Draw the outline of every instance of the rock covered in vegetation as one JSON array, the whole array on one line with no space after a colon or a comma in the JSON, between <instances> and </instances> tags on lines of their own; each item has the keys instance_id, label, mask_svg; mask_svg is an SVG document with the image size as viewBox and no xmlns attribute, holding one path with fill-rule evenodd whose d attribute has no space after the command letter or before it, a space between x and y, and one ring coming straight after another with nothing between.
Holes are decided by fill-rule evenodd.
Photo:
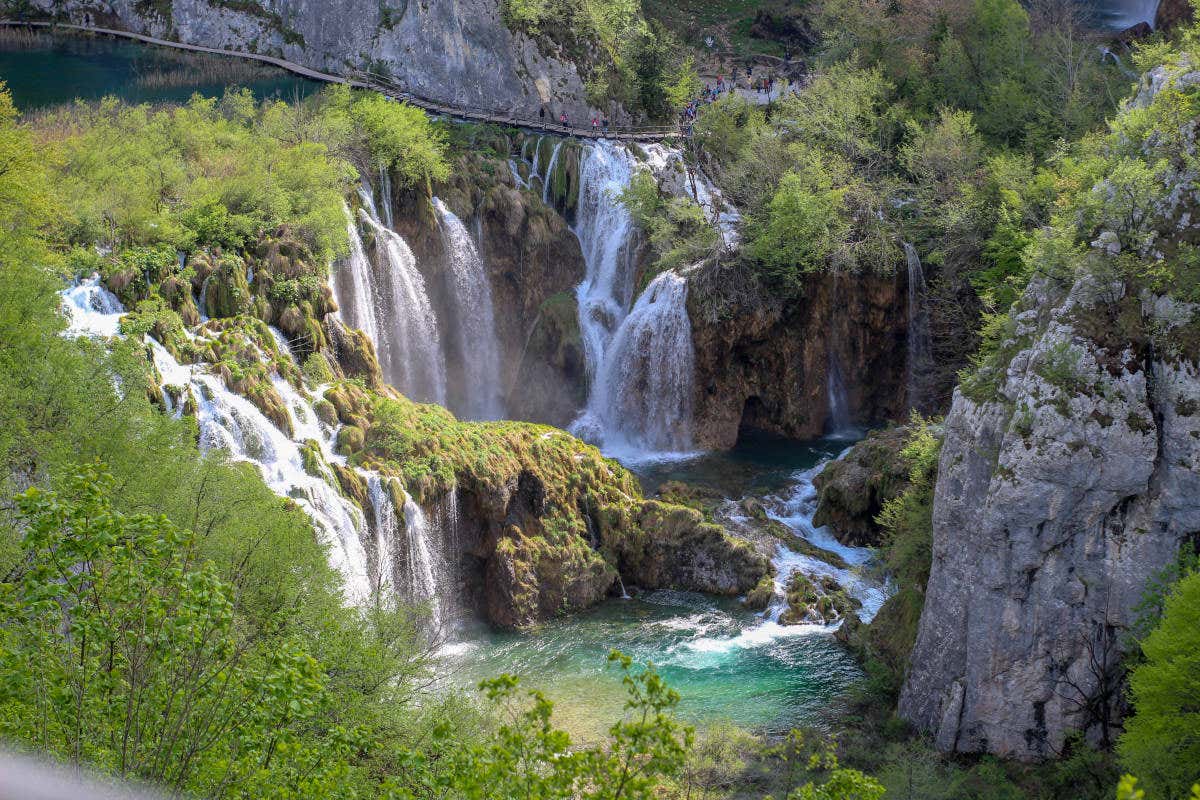
<instances>
[{"instance_id":1,"label":"rock covered in vegetation","mask_svg":"<svg viewBox=\"0 0 1200 800\"><path fill-rule=\"evenodd\" d=\"M933 509L933 561L910 672L899 701L901 715L932 735L940 749L1036 759L1060 753L1067 734L1077 730L1108 744L1121 715L1121 659L1149 580L1173 562L1200 530L1200 316L1192 264L1200 227L1193 219L1200 200L1194 181L1194 117L1179 125L1179 103L1195 101L1200 75L1183 62L1153 70L1088 169L1096 185L1074 200L1081 229L1060 227L1046 235L1060 237L1034 251L1036 277L993 336L981 366L957 391L945 428Z\"/></svg>"},{"instance_id":2,"label":"rock covered in vegetation","mask_svg":"<svg viewBox=\"0 0 1200 800\"><path fill-rule=\"evenodd\" d=\"M831 461L813 480L818 493L818 503L812 524L819 527L830 526L838 541L853 546L877 546L882 532L876 520L885 502L901 493L908 484L908 468L901 454L907 435L906 428L898 427L871 432L863 441L856 444L841 458Z\"/></svg>"},{"instance_id":3,"label":"rock covered in vegetation","mask_svg":"<svg viewBox=\"0 0 1200 800\"><path fill-rule=\"evenodd\" d=\"M834 578L827 576L811 576L797 570L789 576L786 586L787 608L780 617L780 624L791 625L808 623L831 624L840 620L846 615L862 606L860 601L850 595Z\"/></svg>"},{"instance_id":4,"label":"rock covered in vegetation","mask_svg":"<svg viewBox=\"0 0 1200 800\"><path fill-rule=\"evenodd\" d=\"M426 509L452 502L459 525L446 545L455 549L478 604L490 621L502 627L518 628L593 605L609 594L620 572L630 586L683 589L733 595L749 592L770 569L769 562L747 543L730 536L719 526L705 523L698 511L644 500L636 480L620 465L560 430L528 423L463 423L441 407L415 404L401 397L387 397L346 381L328 389L325 395L342 425L339 444L352 462L401 479L411 496Z\"/></svg>"}]
</instances>

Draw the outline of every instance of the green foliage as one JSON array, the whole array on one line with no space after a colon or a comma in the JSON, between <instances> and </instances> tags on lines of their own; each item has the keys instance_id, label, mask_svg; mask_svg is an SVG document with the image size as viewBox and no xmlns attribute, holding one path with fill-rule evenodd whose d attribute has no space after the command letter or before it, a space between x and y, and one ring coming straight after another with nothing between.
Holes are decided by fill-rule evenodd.
<instances>
[{"instance_id":1,"label":"green foliage","mask_svg":"<svg viewBox=\"0 0 1200 800\"><path fill-rule=\"evenodd\" d=\"M648 170L638 170L618 198L647 237L657 260L644 278L648 280L661 271L693 265L715 254L720 246L720 232L705 216L702 207L687 197L663 198L652 173Z\"/></svg>"},{"instance_id":2,"label":"green foliage","mask_svg":"<svg viewBox=\"0 0 1200 800\"><path fill-rule=\"evenodd\" d=\"M63 496L31 489L16 500L24 525L22 567L14 579L0 585L0 606L7 621L0 635L0 734L33 743L55 757L92 765L122 777L138 776L178 792L210 793L226 782L238 793L256 794L255 786L317 790L340 778L351 737L341 729L319 744L321 759L302 742L326 701L323 677L311 656L282 641L265 646L237 629L235 593L213 566L197 558L195 537L174 527L166 518L115 513L107 497L112 479L91 469L68 481Z\"/></svg>"},{"instance_id":3,"label":"green foliage","mask_svg":"<svg viewBox=\"0 0 1200 800\"><path fill-rule=\"evenodd\" d=\"M326 113L344 113L354 129L361 132L374 162L389 168L403 186L428 187L432 182L445 180L449 175L449 166L446 160L446 134L434 124L423 110L373 92L329 92Z\"/></svg>"},{"instance_id":4,"label":"green foliage","mask_svg":"<svg viewBox=\"0 0 1200 800\"><path fill-rule=\"evenodd\" d=\"M323 260L341 253L347 246L342 198L354 173L347 163L331 156L326 144L295 137L285 126L288 107L280 102L255 106L250 93L230 91L222 101L197 97L184 106L153 109L147 106L128 106L110 99L93 106L81 104L46 114L36 121L36 136L55 156L52 162L58 190L69 213L64 222L67 241L84 245L163 245L185 250L200 246L241 247L252 237L287 223Z\"/></svg>"},{"instance_id":5,"label":"green foliage","mask_svg":"<svg viewBox=\"0 0 1200 800\"><path fill-rule=\"evenodd\" d=\"M749 253L763 266L765 274L775 281L790 288L797 289L802 285L802 274L823 269L837 245L850 231L844 202L845 189L834 188L833 177L816 161L801 173L793 172L786 175L768 205L766 219L754 233Z\"/></svg>"},{"instance_id":6,"label":"green foliage","mask_svg":"<svg viewBox=\"0 0 1200 800\"><path fill-rule=\"evenodd\" d=\"M1200 711L1197 706L1196 695L1200 682L1200 573L1192 572L1180 580L1165 599L1161 621L1140 643L1144 661L1133 668L1128 680L1134 713L1127 721L1117 748L1123 765L1144 780L1152 797L1183 797L1200 779Z\"/></svg>"},{"instance_id":7,"label":"green foliage","mask_svg":"<svg viewBox=\"0 0 1200 800\"><path fill-rule=\"evenodd\" d=\"M502 6L503 17L508 26L549 44L549 49L560 57L564 49L575 59L586 79L589 104L602 109L614 100L654 120L667 120L698 94L701 84L696 72L693 57L684 52L671 32L655 21L649 21L643 16L640 0L505 0Z\"/></svg>"},{"instance_id":8,"label":"green foliage","mask_svg":"<svg viewBox=\"0 0 1200 800\"><path fill-rule=\"evenodd\" d=\"M400 799L451 795L469 798L518 797L534 800L648 800L656 796L659 785L682 770L694 733L673 717L680 695L668 688L652 666L634 672L630 658L614 651L608 659L620 667L628 694L624 718L613 724L604 743L586 747L574 746L568 733L552 726L553 704L540 692L521 693L518 678L507 674L480 684L502 721L493 738L472 747L459 748L446 729L435 729L432 751L446 754L445 758L431 758L420 751L407 754L405 775L392 780L389 787Z\"/></svg>"}]
</instances>

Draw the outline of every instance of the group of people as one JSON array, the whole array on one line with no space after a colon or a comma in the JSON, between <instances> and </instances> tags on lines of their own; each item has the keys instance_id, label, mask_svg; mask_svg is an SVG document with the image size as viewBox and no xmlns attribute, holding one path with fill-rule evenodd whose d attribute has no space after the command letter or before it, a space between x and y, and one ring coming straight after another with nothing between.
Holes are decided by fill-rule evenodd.
<instances>
[{"instance_id":1,"label":"group of people","mask_svg":"<svg viewBox=\"0 0 1200 800\"><path fill-rule=\"evenodd\" d=\"M695 121L702 107L717 101L723 94L732 93L739 87L739 68L735 66L732 77L727 81L723 75L718 75L715 83L706 84L700 95L686 105L680 115L680 121L686 133L690 133L691 123ZM770 102L777 85L776 78L772 75L766 75L755 78L751 67L744 68L744 81L741 85L745 88L756 92Z\"/></svg>"},{"instance_id":2,"label":"group of people","mask_svg":"<svg viewBox=\"0 0 1200 800\"><path fill-rule=\"evenodd\" d=\"M609 121L608 117L594 116L591 121L593 131L597 132L602 129L606 134L609 129ZM559 114L558 123L565 128L569 128L570 124L568 116L564 111ZM546 110L543 106L539 111L540 120L544 123L546 119Z\"/></svg>"}]
</instances>

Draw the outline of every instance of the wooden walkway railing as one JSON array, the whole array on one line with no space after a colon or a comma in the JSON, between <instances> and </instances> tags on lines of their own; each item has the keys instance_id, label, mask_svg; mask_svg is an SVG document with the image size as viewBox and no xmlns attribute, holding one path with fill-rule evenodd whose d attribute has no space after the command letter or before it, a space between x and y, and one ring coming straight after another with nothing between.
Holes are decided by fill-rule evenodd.
<instances>
[{"instance_id":1,"label":"wooden walkway railing","mask_svg":"<svg viewBox=\"0 0 1200 800\"><path fill-rule=\"evenodd\" d=\"M211 47L163 39L130 31L70 23L47 21L0 20L0 26L71 30L131 39L154 45L195 52L252 60L269 64L306 78L324 82L345 84L357 88L373 90L436 114L466 121L498 124L528 129L536 132L592 139L604 138L634 141L661 141L682 134L679 126L605 127L563 125L557 122L522 117L515 114L458 107L418 95L381 75L364 71L356 71L351 75L341 75L319 71L284 59L259 53Z\"/></svg>"}]
</instances>

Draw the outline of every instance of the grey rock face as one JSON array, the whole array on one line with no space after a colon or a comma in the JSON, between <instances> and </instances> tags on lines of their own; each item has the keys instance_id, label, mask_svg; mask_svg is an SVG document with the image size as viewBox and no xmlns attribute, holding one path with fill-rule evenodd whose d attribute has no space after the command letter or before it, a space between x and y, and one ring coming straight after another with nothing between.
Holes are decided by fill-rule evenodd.
<instances>
[{"instance_id":1,"label":"grey rock face","mask_svg":"<svg viewBox=\"0 0 1200 800\"><path fill-rule=\"evenodd\" d=\"M543 56L529 38L509 32L500 16L500 0L271 0L234 4L211 0L172 0L168 19L140 0L34 0L34 6L48 13L62 14L72 22L122 29L191 44L276 55L313 69L343 74L355 69L385 72L414 94L446 105L535 119L543 106L550 120L563 113L580 125L597 113L587 106L583 81L573 64ZM625 119L618 109L609 110L615 122Z\"/></svg>"},{"instance_id":2,"label":"grey rock face","mask_svg":"<svg viewBox=\"0 0 1200 800\"><path fill-rule=\"evenodd\" d=\"M998 399L978 405L958 391L948 418L935 495L933 564L910 673L900 700L900 715L934 735L939 749L1033 759L1055 755L1069 733L1079 729L1100 740L1119 713L1116 683L1120 648L1148 579L1175 559L1182 541L1200 531L1200 374L1194 361L1139 359L1129 350L1117 358L1076 330L1077 321L1114 299L1111 288L1082 279L1063 298L1055 298L1046 283L1033 285L1024 302L1036 311L1021 317L1029 344L1014 357ZM1145 298L1140 305L1150 324L1167 325L1184 310L1164 298Z\"/></svg>"}]
</instances>

